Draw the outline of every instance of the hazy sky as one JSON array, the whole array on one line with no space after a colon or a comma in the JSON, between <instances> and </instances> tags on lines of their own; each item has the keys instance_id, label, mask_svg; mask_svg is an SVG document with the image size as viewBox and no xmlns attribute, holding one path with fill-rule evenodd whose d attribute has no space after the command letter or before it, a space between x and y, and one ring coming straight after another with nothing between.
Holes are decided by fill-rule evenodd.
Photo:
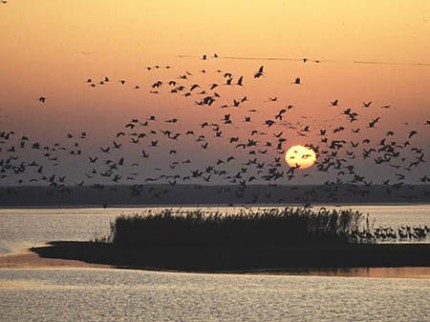
<instances>
[{"instance_id":1,"label":"hazy sky","mask_svg":"<svg viewBox=\"0 0 430 322\"><path fill-rule=\"evenodd\" d=\"M396 134L388 139L404 143L413 129L419 133L411 137L412 145L423 150L425 161L429 161L430 126L424 124L430 117L430 3L426 0L405 1L395 0L362 1L342 0L231 1L93 0L60 1L56 0L28 1L11 0L0 6L0 129L16 132L15 142L2 143L2 160L11 155L10 146L19 144L22 135L28 136L31 141L51 146L57 142L71 149L73 144L65 135L71 132L74 141L84 130L88 137L78 142L83 154L73 159L66 158L48 173L60 172L76 176L69 184L80 181L79 175L87 172L88 156L96 157L101 149L122 141L122 147L108 157L145 163L145 177L154 176L154 167L169 167L173 161L194 157L193 163L202 167L233 154L245 161L250 157L230 146L227 139L235 135L246 141L254 128L268 137L259 137L258 149L265 150L264 142L276 140L272 133L284 132L284 149L295 143L321 145L320 129L325 129L329 133L341 125L346 129L328 138L357 142L367 138L373 139L371 145L354 149L355 157L347 161L366 169L366 161L361 158L363 150L376 146L389 130ZM145 160L139 159L142 149L151 151L149 140L136 146L130 146L130 129L124 126L134 118L144 121L150 115L157 115L157 121L151 126L158 132L168 130L181 134L180 140L176 141L153 135L152 140L159 139L161 147ZM268 128L264 122L289 105L293 105L282 120L290 123ZM211 147L203 152L195 137L185 139L187 130L203 131ZM221 124L224 141L215 139L209 129L201 129L201 123L206 121ZM220 96L213 105L201 107L195 103L215 92ZM423 162L408 175L415 180L429 173ZM18 153L22 161L30 162L35 152L27 146ZM313 168L303 182L327 179ZM380 181L387 178L393 170L386 166L382 171L374 170L369 178L382 174ZM225 72L233 74L233 85L243 75L243 85L226 86ZM358 121L351 123L343 111L350 108L358 114ZM183 92L172 94L173 85L167 85L170 80L186 87ZM413 162L420 153L403 150L407 163ZM267 163L277 155L268 151L259 157ZM256 79L253 74L264 64L264 76ZM234 124L223 125L224 114L230 114ZM230 105L244 96L248 99L236 108ZM376 128L366 128L376 117L380 117ZM188 96L184 95L194 83L200 85ZM172 173L186 174L189 169L171 169ZM252 122L242 122L252 108ZM151 87L157 80L163 83L159 89ZM179 123L165 123L170 118L179 118ZM115 137L119 131L126 131L125 137ZM215 91L208 90L213 83L219 84ZM339 100L338 107L329 106L333 100ZM44 105L37 100L42 96L47 98ZM302 85L292 84L298 76ZM14 180L19 177L10 176L1 180ZM371 102L370 108L363 107L363 102ZM362 127L359 135L351 130ZM107 76L110 82L99 84ZM177 155L169 154L171 149L177 150ZM201 59L205 53L209 59Z\"/></svg>"}]
</instances>

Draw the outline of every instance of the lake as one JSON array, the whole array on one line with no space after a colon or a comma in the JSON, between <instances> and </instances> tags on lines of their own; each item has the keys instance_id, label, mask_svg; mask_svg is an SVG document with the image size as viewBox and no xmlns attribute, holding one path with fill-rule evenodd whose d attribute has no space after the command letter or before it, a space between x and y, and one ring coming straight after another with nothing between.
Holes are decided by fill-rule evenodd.
<instances>
[{"instance_id":1,"label":"lake","mask_svg":"<svg viewBox=\"0 0 430 322\"><path fill-rule=\"evenodd\" d=\"M280 321L298 320L321 321L345 320L424 321L430 316L430 284L428 278L397 278L326 276L177 273L100 268L6 268L0 269L0 321L72 321L81 320L104 321ZM90 208L40 209L0 209L0 251L5 254L53 240L89 240L109 234L109 222L120 214L132 214L146 211L138 208L122 208L102 209ZM430 225L430 205L352 205L347 207L370 214L370 220L375 226L388 225L395 227L402 225ZM229 212L238 211L238 208L211 208L209 209Z\"/></svg>"}]
</instances>

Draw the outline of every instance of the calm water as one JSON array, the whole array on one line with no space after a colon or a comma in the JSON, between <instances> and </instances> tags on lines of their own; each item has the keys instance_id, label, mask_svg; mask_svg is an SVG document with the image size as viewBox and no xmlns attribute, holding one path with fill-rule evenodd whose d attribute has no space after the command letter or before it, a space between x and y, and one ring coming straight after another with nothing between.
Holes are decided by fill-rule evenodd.
<instances>
[{"instance_id":1,"label":"calm water","mask_svg":"<svg viewBox=\"0 0 430 322\"><path fill-rule=\"evenodd\" d=\"M109 269L51 268L47 269L0 269L0 321L75 321L79 320L104 321L313 321L365 320L392 321L428 321L430 314L430 283L428 279L395 279L348 277L300 276L286 276L172 273ZM4 209L0 210L0 248L3 253L53 240L86 240L105 235L109 232L109 222L119 214L141 212L141 209ZM430 205L420 206L353 206L352 208L369 213L377 225L430 225Z\"/></svg>"}]
</instances>

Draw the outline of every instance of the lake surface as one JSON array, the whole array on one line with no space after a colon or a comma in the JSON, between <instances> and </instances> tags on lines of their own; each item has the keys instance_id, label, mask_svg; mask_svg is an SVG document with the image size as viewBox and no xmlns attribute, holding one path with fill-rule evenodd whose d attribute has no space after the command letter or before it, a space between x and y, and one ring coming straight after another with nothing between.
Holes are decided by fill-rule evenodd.
<instances>
[{"instance_id":1,"label":"lake surface","mask_svg":"<svg viewBox=\"0 0 430 322\"><path fill-rule=\"evenodd\" d=\"M96 269L66 269L36 270L0 270L0 321L189 321L381 321L427 321L430 314L430 286L428 280L412 279L385 279L340 277L227 275L151 272L143 271Z\"/></svg>"},{"instance_id":2,"label":"lake surface","mask_svg":"<svg viewBox=\"0 0 430 322\"><path fill-rule=\"evenodd\" d=\"M430 279L408 278L375 278L327 276L255 275L225 274L202 274L110 269L78 268L25 268L19 269L0 269L0 321L75 321L80 320L103 321L319 321L349 320L354 321L364 320L393 321L426 321L430 315ZM0 209L0 249L3 254L49 241L58 240L89 240L109 234L109 222L120 214L141 213L144 209L128 208L102 209ZM401 225L430 225L430 205L374 206L347 206L368 214L375 226L388 225L395 227ZM210 208L211 210L234 211L239 209Z\"/></svg>"}]
</instances>

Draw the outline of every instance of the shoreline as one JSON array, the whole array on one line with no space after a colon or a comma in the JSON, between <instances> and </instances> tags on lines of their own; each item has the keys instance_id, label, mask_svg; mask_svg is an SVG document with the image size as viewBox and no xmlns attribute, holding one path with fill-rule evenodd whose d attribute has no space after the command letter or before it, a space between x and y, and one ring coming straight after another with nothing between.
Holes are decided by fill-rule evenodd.
<instances>
[{"instance_id":1,"label":"shoreline","mask_svg":"<svg viewBox=\"0 0 430 322\"><path fill-rule=\"evenodd\" d=\"M113 266L103 264L89 263L82 261L78 260L55 258L44 258L40 256L36 253L31 251L31 247L27 249L20 250L13 252L0 254L0 272L1 269L38 268L60 268L64 267L75 268L110 268ZM37 245L36 247L48 247L48 244Z\"/></svg>"},{"instance_id":2,"label":"shoreline","mask_svg":"<svg viewBox=\"0 0 430 322\"><path fill-rule=\"evenodd\" d=\"M98 204L54 205L26 205L22 206L18 205L12 205L0 206L0 210L5 210L12 209L10 210L49 209L124 209L131 208L135 209L168 208L274 208L297 207L303 207L303 204L296 203L286 204L273 203L257 204L217 204L213 203L201 204L196 203L194 204L115 204L109 205L105 208ZM398 202L358 202L316 203L311 205L311 208L330 207L334 207L367 206L425 206L430 205L430 201L426 202L422 201L412 202L396 201Z\"/></svg>"},{"instance_id":3,"label":"shoreline","mask_svg":"<svg viewBox=\"0 0 430 322\"><path fill-rule=\"evenodd\" d=\"M0 255L0 270L19 269L114 269L139 270L151 272L156 272L192 274L222 274L245 275L286 276L310 276L333 277L339 277L378 278L389 278L426 279L430 279L430 267L359 267L337 268L325 268L281 269L271 268L251 270L205 271L189 271L161 269L146 267L129 267L90 263L79 260L52 258L43 258L29 249L24 251Z\"/></svg>"},{"instance_id":4,"label":"shoreline","mask_svg":"<svg viewBox=\"0 0 430 322\"><path fill-rule=\"evenodd\" d=\"M429 203L430 185L426 184L414 184L402 186L396 188L379 184L367 188L360 185L346 184L328 185L324 184L292 185L281 184L274 186L263 184L246 185L246 189L237 194L239 186L231 184L210 185L194 184L185 184L173 185L161 184L141 184L136 192L132 185L106 185L100 190L90 185L81 187L67 186L60 190L44 186L0 186L0 194L3 206L10 207L28 207L43 206L60 207L73 205L75 207L92 205L91 206L147 206L151 207L171 205L192 205L196 206L211 205L234 205L260 206L273 205L316 205L325 204L329 205L348 204L372 204L409 203L414 204Z\"/></svg>"},{"instance_id":5,"label":"shoreline","mask_svg":"<svg viewBox=\"0 0 430 322\"><path fill-rule=\"evenodd\" d=\"M84 256L80 259L67 258L72 254L67 254L61 258L56 252L52 252L54 247L51 242L34 247L10 253L0 254L0 270L15 269L107 269L117 269L138 270L158 272L165 272L205 274L229 274L278 276L282 275L289 276L310 276L343 277L380 278L407 278L430 279L430 265L424 266L382 266L320 267L290 267L275 268L271 267L251 269L203 270L188 270L158 267L148 267L128 265L119 265L112 263L99 263Z\"/></svg>"},{"instance_id":6,"label":"shoreline","mask_svg":"<svg viewBox=\"0 0 430 322\"><path fill-rule=\"evenodd\" d=\"M400 276L424 276L430 279L430 244L380 244L329 246L316 246L277 248L218 249L214 248L156 248L134 249L122 248L111 244L91 242L63 242L59 241L33 247L23 253L11 254L0 256L0 268L14 267L19 269L24 261L30 268L34 262L36 267L79 267L118 268L173 272L254 274L285 275L361 276L380 276L385 275Z\"/></svg>"}]
</instances>

